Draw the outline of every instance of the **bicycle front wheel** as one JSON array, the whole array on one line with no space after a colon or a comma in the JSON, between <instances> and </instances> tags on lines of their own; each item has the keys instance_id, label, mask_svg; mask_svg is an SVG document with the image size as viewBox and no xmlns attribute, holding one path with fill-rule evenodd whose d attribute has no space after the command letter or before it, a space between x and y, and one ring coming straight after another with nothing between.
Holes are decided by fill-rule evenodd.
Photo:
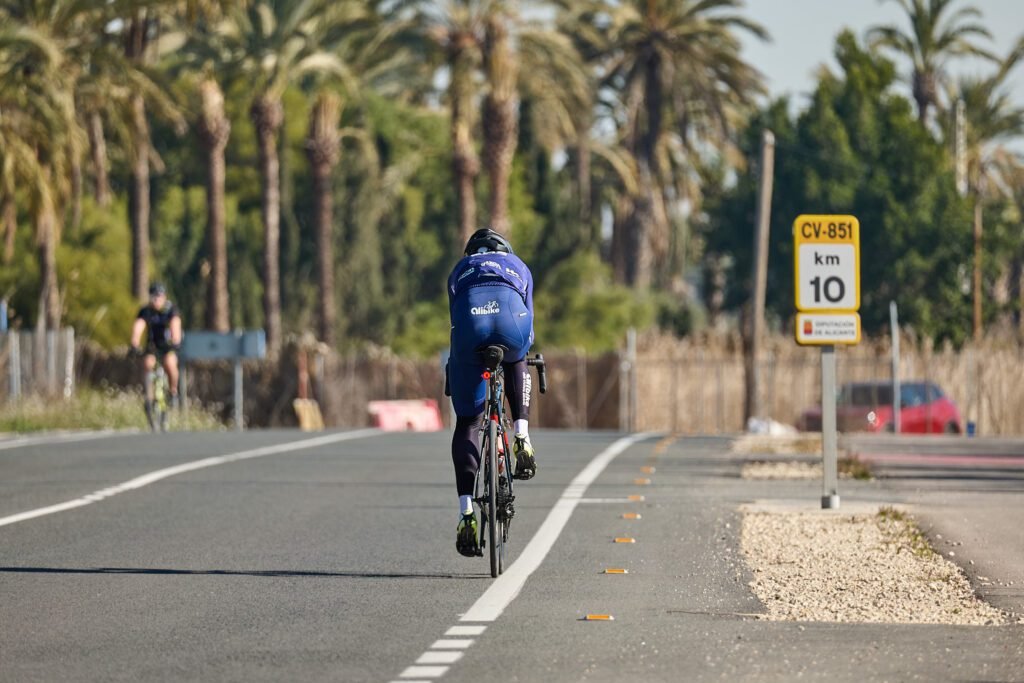
<instances>
[{"instance_id":1,"label":"bicycle front wheel","mask_svg":"<svg viewBox=\"0 0 1024 683\"><path fill-rule=\"evenodd\" d=\"M498 518L497 505L498 476L497 423L489 419L488 431L487 464L487 482L488 486L487 499L488 505L487 518L490 565L492 578L496 578L501 572L502 546L503 540Z\"/></svg>"}]
</instances>

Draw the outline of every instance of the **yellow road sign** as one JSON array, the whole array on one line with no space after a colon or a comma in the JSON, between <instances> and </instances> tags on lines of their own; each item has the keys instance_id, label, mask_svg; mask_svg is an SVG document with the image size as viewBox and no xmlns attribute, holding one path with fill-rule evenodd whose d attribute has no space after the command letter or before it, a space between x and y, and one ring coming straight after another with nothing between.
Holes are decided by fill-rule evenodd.
<instances>
[{"instance_id":1,"label":"yellow road sign","mask_svg":"<svg viewBox=\"0 0 1024 683\"><path fill-rule=\"evenodd\" d=\"M850 215L800 215L793 223L794 249L795 305L798 311L810 312L851 313L858 311L860 304L860 228L858 219Z\"/></svg>"}]
</instances>

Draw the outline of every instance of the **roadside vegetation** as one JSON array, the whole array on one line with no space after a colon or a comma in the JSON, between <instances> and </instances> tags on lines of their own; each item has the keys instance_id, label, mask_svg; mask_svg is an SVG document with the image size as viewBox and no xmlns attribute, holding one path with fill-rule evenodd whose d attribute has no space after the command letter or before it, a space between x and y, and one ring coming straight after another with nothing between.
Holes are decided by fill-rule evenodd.
<instances>
[{"instance_id":1,"label":"roadside vegetation","mask_svg":"<svg viewBox=\"0 0 1024 683\"><path fill-rule=\"evenodd\" d=\"M47 430L134 429L149 430L143 409L143 399L140 392L84 387L79 387L71 399L57 399L38 397L28 397L19 401L0 404L0 432L22 433ZM172 414L170 427L172 431L187 430L212 430L225 428L223 424L211 413L195 405L191 405L186 415L179 412Z\"/></svg>"},{"instance_id":2,"label":"roadside vegetation","mask_svg":"<svg viewBox=\"0 0 1024 683\"><path fill-rule=\"evenodd\" d=\"M536 276L539 345L597 351L614 348L628 325L685 335L711 327L736 329L747 301L761 132L774 130L777 158L768 279L769 325L785 331L793 309L789 223L810 208L858 214L863 230L862 316L867 336L887 329L889 300L899 300L902 322L924 338L961 344L972 333L999 321L1020 324L1022 259L1016 231L1024 214L1024 171L1012 147L1024 131L1024 112L1008 95L1024 46L996 55L980 12L969 0L903 1L904 20L859 36L844 31L835 42L836 70L821 69L807 104L767 99L764 76L743 58L742 42L769 38L738 0L536 0L522 4L497 0L359 0L75 3L68 0L0 0L0 296L8 298L14 327L46 329L66 324L108 348L124 343L126 322L153 279L165 281L189 328L266 328L272 357L287 333L309 330L334 350L386 346L404 355L431 357L446 341L445 278L469 231L487 222L506 230ZM955 80L947 69L968 54L989 65L979 78ZM958 192L955 111L962 100L963 184Z\"/></svg>"}]
</instances>

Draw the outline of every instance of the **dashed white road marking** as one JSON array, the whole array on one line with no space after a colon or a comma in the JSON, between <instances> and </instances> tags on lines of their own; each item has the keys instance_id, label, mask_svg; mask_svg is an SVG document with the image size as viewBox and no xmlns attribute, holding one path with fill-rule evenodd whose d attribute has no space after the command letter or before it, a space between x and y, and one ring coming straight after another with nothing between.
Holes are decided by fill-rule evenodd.
<instances>
[{"instance_id":1,"label":"dashed white road marking","mask_svg":"<svg viewBox=\"0 0 1024 683\"><path fill-rule=\"evenodd\" d=\"M519 593L528 577L536 570L553 546L576 506L582 502L605 502L605 499L586 499L582 497L589 486L616 456L634 444L649 437L649 433L641 433L619 439L591 460L585 468L571 481L542 524L515 562L491 584L488 589L459 620L465 622L494 622ZM451 666L430 666L436 664L453 664L463 657L463 650L471 646L475 640L469 639L443 639L435 641L416 661L416 665L407 668L398 676L403 680L391 683L414 683L408 679L418 678L432 681L443 676ZM482 635L487 627L484 623L452 625L444 634L449 638ZM628 499L611 499L615 502L626 502Z\"/></svg>"},{"instance_id":2,"label":"dashed white road marking","mask_svg":"<svg viewBox=\"0 0 1024 683\"><path fill-rule=\"evenodd\" d=\"M478 636L483 634L487 627L484 625L457 625L450 628L446 631L445 636Z\"/></svg>"},{"instance_id":3,"label":"dashed white road marking","mask_svg":"<svg viewBox=\"0 0 1024 683\"><path fill-rule=\"evenodd\" d=\"M417 665L448 664L452 664L459 660L464 654L458 651L433 651L431 650L423 653L415 662Z\"/></svg>"},{"instance_id":4,"label":"dashed white road marking","mask_svg":"<svg viewBox=\"0 0 1024 683\"><path fill-rule=\"evenodd\" d=\"M404 679L413 678L426 678L430 679L442 676L449 670L450 666L410 666L400 674L400 678Z\"/></svg>"},{"instance_id":5,"label":"dashed white road marking","mask_svg":"<svg viewBox=\"0 0 1024 683\"><path fill-rule=\"evenodd\" d=\"M519 593L528 578L539 566L556 541L589 486L616 456L634 444L649 437L649 433L640 433L619 439L598 455L571 481L538 530L514 563L492 583L488 589L460 619L465 622L494 622L508 605Z\"/></svg>"},{"instance_id":6,"label":"dashed white road marking","mask_svg":"<svg viewBox=\"0 0 1024 683\"><path fill-rule=\"evenodd\" d=\"M0 527L96 503L113 496L149 485L163 479L188 472L238 461L307 449L338 442L374 436L383 433L373 428L335 434L243 451L225 455L210 457L154 471L114 486L103 489L69 501L0 518Z\"/></svg>"},{"instance_id":7,"label":"dashed white road marking","mask_svg":"<svg viewBox=\"0 0 1024 683\"><path fill-rule=\"evenodd\" d=\"M435 641L432 645L430 649L435 650L466 649L474 643L474 639L443 639Z\"/></svg>"}]
</instances>

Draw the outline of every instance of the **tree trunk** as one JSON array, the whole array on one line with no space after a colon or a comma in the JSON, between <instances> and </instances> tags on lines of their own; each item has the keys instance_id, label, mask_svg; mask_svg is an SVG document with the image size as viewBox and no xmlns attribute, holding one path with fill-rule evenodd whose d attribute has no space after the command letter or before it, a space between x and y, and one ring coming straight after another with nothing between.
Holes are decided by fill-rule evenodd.
<instances>
[{"instance_id":1,"label":"tree trunk","mask_svg":"<svg viewBox=\"0 0 1024 683\"><path fill-rule=\"evenodd\" d=\"M485 99L483 110L484 158L490 185L490 228L505 235L509 235L508 196L508 186L518 133L516 86L518 66L510 44L508 32L503 17L493 15L487 20L486 33L486 67L490 89Z\"/></svg>"},{"instance_id":2,"label":"tree trunk","mask_svg":"<svg viewBox=\"0 0 1024 683\"><path fill-rule=\"evenodd\" d=\"M279 247L280 239L280 173L277 138L283 119L283 108L281 102L262 94L254 102L249 113L257 131L262 184L262 217L264 228L264 323L266 335L268 356L275 359L280 349L281 333Z\"/></svg>"},{"instance_id":3,"label":"tree trunk","mask_svg":"<svg viewBox=\"0 0 1024 683\"><path fill-rule=\"evenodd\" d=\"M466 243L476 229L476 216L475 179L481 167L472 141L472 101L471 82L473 74L472 67L469 57L463 54L456 54L449 60L452 74L449 90L452 110L451 115L451 132L453 151L453 171L459 208L459 243L456 250L460 253Z\"/></svg>"},{"instance_id":4,"label":"tree trunk","mask_svg":"<svg viewBox=\"0 0 1024 683\"><path fill-rule=\"evenodd\" d=\"M70 223L72 230L76 232L81 225L82 217L83 177L83 171L80 157L71 150L71 160L70 164L71 170L71 192L72 210Z\"/></svg>"},{"instance_id":5,"label":"tree trunk","mask_svg":"<svg viewBox=\"0 0 1024 683\"><path fill-rule=\"evenodd\" d=\"M980 340L983 334L982 295L982 262L983 258L982 249L983 217L982 199L979 194L975 196L973 232L974 250L973 285L973 334L975 341Z\"/></svg>"},{"instance_id":6,"label":"tree trunk","mask_svg":"<svg viewBox=\"0 0 1024 683\"><path fill-rule=\"evenodd\" d=\"M229 297L227 271L228 270L226 240L225 203L225 150L230 134L230 122L225 115L223 95L216 81L209 79L200 84L202 111L198 125L198 131L207 155L207 229L206 234L210 273L207 292L206 327L219 332L230 332Z\"/></svg>"},{"instance_id":7,"label":"tree trunk","mask_svg":"<svg viewBox=\"0 0 1024 683\"><path fill-rule=\"evenodd\" d=\"M591 186L592 160L590 146L585 132L580 132L576 148L576 185L578 205L578 219L580 223L582 237L591 245L599 243L600 236L592 223L592 191Z\"/></svg>"},{"instance_id":8,"label":"tree trunk","mask_svg":"<svg viewBox=\"0 0 1024 683\"><path fill-rule=\"evenodd\" d=\"M628 275L628 284L638 288L648 288L655 277L653 272L657 254L654 245L667 246L668 229L657 167L657 149L663 123L662 113L663 97L660 76L660 62L655 54L647 63L645 77L645 129L637 137L640 147L638 163L639 177L639 195L634 202L633 223L633 234L629 241L631 256L631 271Z\"/></svg>"},{"instance_id":9,"label":"tree trunk","mask_svg":"<svg viewBox=\"0 0 1024 683\"><path fill-rule=\"evenodd\" d=\"M131 179L129 190L129 212L132 234L132 291L135 298L141 300L147 298L149 282L148 264L149 250L150 181L149 176L149 133L144 98L136 93L131 99L132 128ZM143 11L132 18L127 35L126 55L140 64L144 61L147 39L147 18Z\"/></svg>"},{"instance_id":10,"label":"tree trunk","mask_svg":"<svg viewBox=\"0 0 1024 683\"><path fill-rule=\"evenodd\" d=\"M13 197L5 196L0 211L0 220L3 224L4 234L3 262L5 265L11 263L13 259L17 229L17 209Z\"/></svg>"},{"instance_id":11,"label":"tree trunk","mask_svg":"<svg viewBox=\"0 0 1024 683\"><path fill-rule=\"evenodd\" d=\"M57 238L56 219L52 208L43 208L37 219L37 234L38 254L40 269L40 289L39 310L38 314L43 321L43 327L47 330L58 330L60 325L60 300L57 276L56 247Z\"/></svg>"},{"instance_id":12,"label":"tree trunk","mask_svg":"<svg viewBox=\"0 0 1024 683\"><path fill-rule=\"evenodd\" d=\"M341 100L331 93L323 93L317 99L310 116L310 127L306 147L313 175L314 215L317 252L316 266L318 289L318 336L332 351L336 343L336 312L334 296L333 204L332 172L339 160L340 148L340 137L338 132L341 110Z\"/></svg>"},{"instance_id":13,"label":"tree trunk","mask_svg":"<svg viewBox=\"0 0 1024 683\"><path fill-rule=\"evenodd\" d=\"M134 143L131 161L131 180L129 194L129 210L132 234L132 295L138 300L144 300L148 296L149 277L148 268L149 246L150 183L149 170L149 142L144 99L140 96L134 96L131 101Z\"/></svg>"},{"instance_id":14,"label":"tree trunk","mask_svg":"<svg viewBox=\"0 0 1024 683\"><path fill-rule=\"evenodd\" d=\"M97 205L106 207L110 202L110 193L108 163L104 129L100 112L94 111L89 115L88 131L94 178L93 194Z\"/></svg>"}]
</instances>

